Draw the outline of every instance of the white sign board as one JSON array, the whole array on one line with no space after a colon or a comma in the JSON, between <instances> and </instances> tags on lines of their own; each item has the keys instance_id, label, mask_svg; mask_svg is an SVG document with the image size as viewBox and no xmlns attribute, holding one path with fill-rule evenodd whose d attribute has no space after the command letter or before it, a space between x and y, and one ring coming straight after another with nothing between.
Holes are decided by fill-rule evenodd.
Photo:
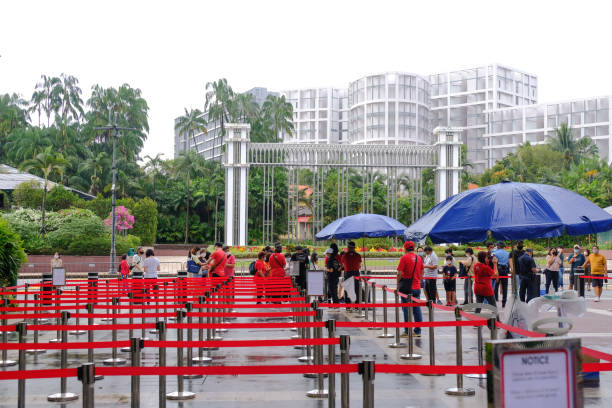
<instances>
[{"instance_id":1,"label":"white sign board","mask_svg":"<svg viewBox=\"0 0 612 408\"><path fill-rule=\"evenodd\" d=\"M307 292L309 296L321 296L325 295L324 290L324 271L320 270L309 270L307 273Z\"/></svg>"},{"instance_id":2,"label":"white sign board","mask_svg":"<svg viewBox=\"0 0 612 408\"><path fill-rule=\"evenodd\" d=\"M557 350L525 352L506 352L501 357L501 370L503 393L504 407L511 408L573 407L573 403L570 398L569 383L572 381L569 368L570 364L568 350Z\"/></svg>"},{"instance_id":3,"label":"white sign board","mask_svg":"<svg viewBox=\"0 0 612 408\"><path fill-rule=\"evenodd\" d=\"M66 272L64 268L53 268L52 271L52 285L55 286L65 286L66 284Z\"/></svg>"}]
</instances>

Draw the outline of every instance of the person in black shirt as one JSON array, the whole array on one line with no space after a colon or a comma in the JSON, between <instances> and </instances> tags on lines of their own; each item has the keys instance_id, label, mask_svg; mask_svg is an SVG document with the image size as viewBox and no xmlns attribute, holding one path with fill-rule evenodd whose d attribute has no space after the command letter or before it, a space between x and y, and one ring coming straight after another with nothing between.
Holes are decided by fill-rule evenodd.
<instances>
[{"instance_id":1,"label":"person in black shirt","mask_svg":"<svg viewBox=\"0 0 612 408\"><path fill-rule=\"evenodd\" d=\"M443 282L446 293L446 305L449 306L456 304L456 277L458 273L456 267L453 263L453 256L449 254L446 258L446 262L442 270L443 274Z\"/></svg>"},{"instance_id":2,"label":"person in black shirt","mask_svg":"<svg viewBox=\"0 0 612 408\"><path fill-rule=\"evenodd\" d=\"M518 241L515 249L512 250L509 256L509 264L510 270L512 277L514 286L513 287L515 291L520 285L521 277L520 277L518 265L519 265L518 260L525 252L523 248L523 241Z\"/></svg>"},{"instance_id":3,"label":"person in black shirt","mask_svg":"<svg viewBox=\"0 0 612 408\"><path fill-rule=\"evenodd\" d=\"M309 266L309 262L308 255L306 254L301 246L296 246L295 250L296 252L291 256L290 261L293 262L298 262L299 266L299 274L296 278L296 283L301 290L306 288L306 272Z\"/></svg>"},{"instance_id":4,"label":"person in black shirt","mask_svg":"<svg viewBox=\"0 0 612 408\"><path fill-rule=\"evenodd\" d=\"M524 254L518 259L518 267L521 280L519 291L519 297L521 301L528 302L532 299L537 296L535 293L537 267L533 258L533 251L530 249L526 249Z\"/></svg>"},{"instance_id":5,"label":"person in black shirt","mask_svg":"<svg viewBox=\"0 0 612 408\"><path fill-rule=\"evenodd\" d=\"M336 243L332 243L330 246L332 253L328 256L326 265L328 280L328 298L331 298L333 303L339 303L338 293L338 289L339 279L341 275L343 267L342 266L339 254L339 250Z\"/></svg>"}]
</instances>

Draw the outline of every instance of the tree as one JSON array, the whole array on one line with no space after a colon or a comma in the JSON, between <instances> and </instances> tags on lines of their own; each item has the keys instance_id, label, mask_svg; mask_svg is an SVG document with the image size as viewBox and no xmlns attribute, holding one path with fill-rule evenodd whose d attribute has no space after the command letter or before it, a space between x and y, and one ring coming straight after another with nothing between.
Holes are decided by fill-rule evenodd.
<instances>
[{"instance_id":1,"label":"tree","mask_svg":"<svg viewBox=\"0 0 612 408\"><path fill-rule=\"evenodd\" d=\"M37 83L35 87L35 90L31 99L32 105L32 109L34 109L38 112L39 122L39 128L40 126L41 109L44 112L47 118L47 127L50 126L51 113L57 110L60 105L59 98L58 100L59 92L54 91L60 82L60 78L56 77L50 77L43 74L41 77L41 82Z\"/></svg>"},{"instance_id":2,"label":"tree","mask_svg":"<svg viewBox=\"0 0 612 408\"><path fill-rule=\"evenodd\" d=\"M38 154L34 158L23 163L21 167L22 171L36 170L42 173L44 178L42 208L41 234L44 238L45 235L45 213L46 197L48 189L48 180L52 175L57 174L61 176L68 162L64 158L61 153L53 153L51 147L47 147L45 150Z\"/></svg>"},{"instance_id":3,"label":"tree","mask_svg":"<svg viewBox=\"0 0 612 408\"><path fill-rule=\"evenodd\" d=\"M8 161L14 164L22 163L23 161L31 159L48 147L52 145L51 140L49 137L49 128L42 129L37 127L22 127L14 130L8 138L6 145L7 152L6 157Z\"/></svg>"},{"instance_id":4,"label":"tree","mask_svg":"<svg viewBox=\"0 0 612 408\"><path fill-rule=\"evenodd\" d=\"M79 81L76 77L62 73L58 80L54 81L51 92L52 98L58 106L61 123L65 126L70 120L77 121L84 115L83 107L83 101L81 98L82 91L78 85Z\"/></svg>"},{"instance_id":5,"label":"tree","mask_svg":"<svg viewBox=\"0 0 612 408\"><path fill-rule=\"evenodd\" d=\"M253 94L247 93L243 93L241 94L237 94L231 102L230 105L231 116L234 121L239 121L245 123L252 123L259 115L259 107L257 103L254 99Z\"/></svg>"},{"instance_id":6,"label":"tree","mask_svg":"<svg viewBox=\"0 0 612 408\"><path fill-rule=\"evenodd\" d=\"M280 141L280 136L281 132L291 135L294 129L293 120L293 106L287 102L284 95L280 97L272 95L268 95L262 107L264 114L270 118L274 132L273 138L270 142L276 142Z\"/></svg>"},{"instance_id":7,"label":"tree","mask_svg":"<svg viewBox=\"0 0 612 408\"><path fill-rule=\"evenodd\" d=\"M208 111L208 117L210 121L219 121L220 125L220 135L222 139L225 135L225 124L229 119L229 109L235 95L233 90L228 84L226 79L223 78L216 81L206 83L205 111ZM213 148L217 144L216 138L213 142Z\"/></svg>"},{"instance_id":8,"label":"tree","mask_svg":"<svg viewBox=\"0 0 612 408\"><path fill-rule=\"evenodd\" d=\"M89 181L89 188L88 190L89 194L96 195L102 188L104 181L105 170L111 166L111 160L106 152L101 152L95 155L93 153L84 161L79 164L78 169L79 173L85 173L90 174Z\"/></svg>"},{"instance_id":9,"label":"tree","mask_svg":"<svg viewBox=\"0 0 612 408\"><path fill-rule=\"evenodd\" d=\"M27 123L27 113L24 108L26 103L18 94L0 94L0 157L5 158L7 150L5 144L9 136L15 128L24 127Z\"/></svg>"},{"instance_id":10,"label":"tree","mask_svg":"<svg viewBox=\"0 0 612 408\"><path fill-rule=\"evenodd\" d=\"M191 138L194 146L196 145L195 138L195 134L202 132L205 134L207 133L206 127L207 123L199 109L192 109L188 110L185 107L185 114L177 119L175 123L175 130L181 134L185 135L185 140L184 151L187 151L189 144L188 139Z\"/></svg>"},{"instance_id":11,"label":"tree","mask_svg":"<svg viewBox=\"0 0 612 408\"><path fill-rule=\"evenodd\" d=\"M28 260L22 246L22 238L10 226L7 220L0 219L0 285L3 287L16 285L17 281L18 273L20 266Z\"/></svg>"},{"instance_id":12,"label":"tree","mask_svg":"<svg viewBox=\"0 0 612 408\"><path fill-rule=\"evenodd\" d=\"M164 160L162 159L163 153L159 153L154 157L147 155L144 158L148 160L144 168L148 173L152 180L153 188L153 200L157 202L157 195L156 182L159 177L162 173L164 165Z\"/></svg>"},{"instance_id":13,"label":"tree","mask_svg":"<svg viewBox=\"0 0 612 408\"><path fill-rule=\"evenodd\" d=\"M564 121L555 131L555 136L549 139L549 144L553 150L563 153L564 165L565 169L569 169L571 163L577 164L586 158L592 157L598 153L598 149L597 147L590 137L585 137L575 140L572 130Z\"/></svg>"},{"instance_id":14,"label":"tree","mask_svg":"<svg viewBox=\"0 0 612 408\"><path fill-rule=\"evenodd\" d=\"M183 152L174 160L172 168L172 173L175 178L184 179L186 184L185 199L185 232L184 236L185 238L184 243L189 244L189 218L191 195L190 186L192 177L195 175L200 173L204 167L203 163L204 159L193 151L189 150Z\"/></svg>"}]
</instances>

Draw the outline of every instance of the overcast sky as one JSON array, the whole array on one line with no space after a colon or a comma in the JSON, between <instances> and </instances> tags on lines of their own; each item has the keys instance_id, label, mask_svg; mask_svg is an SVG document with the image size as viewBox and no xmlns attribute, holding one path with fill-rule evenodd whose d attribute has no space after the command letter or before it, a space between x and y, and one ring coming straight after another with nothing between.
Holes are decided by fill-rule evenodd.
<instances>
[{"instance_id":1,"label":"overcast sky","mask_svg":"<svg viewBox=\"0 0 612 408\"><path fill-rule=\"evenodd\" d=\"M205 83L224 77L237 92L257 86L275 90L294 88L332 86L344 87L351 81L367 74L388 71L403 71L426 75L496 62L536 74L539 80L539 102L612 94L611 45L610 19L612 3L608 1L424 1L314 1L232 1L228 0L210 1L28 1L3 2L0 13L0 93L17 92L29 98L41 74L58 75L63 72L76 76L87 100L92 85L117 86L126 83L141 89L150 107L150 132L143 154L165 153L167 158L173 155L173 119L182 113L184 107L203 108Z\"/></svg>"}]
</instances>

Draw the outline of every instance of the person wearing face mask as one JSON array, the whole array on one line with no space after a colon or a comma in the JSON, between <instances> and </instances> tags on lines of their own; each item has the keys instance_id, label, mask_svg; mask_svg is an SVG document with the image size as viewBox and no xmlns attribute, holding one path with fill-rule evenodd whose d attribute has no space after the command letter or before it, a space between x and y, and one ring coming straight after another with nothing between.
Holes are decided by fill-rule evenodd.
<instances>
[{"instance_id":1,"label":"person wearing face mask","mask_svg":"<svg viewBox=\"0 0 612 408\"><path fill-rule=\"evenodd\" d=\"M457 269L453 263L453 258L451 255L447 255L445 264L443 268L443 282L446 293L446 306L451 306L456 304L456 283Z\"/></svg>"},{"instance_id":2,"label":"person wearing face mask","mask_svg":"<svg viewBox=\"0 0 612 408\"><path fill-rule=\"evenodd\" d=\"M472 298L472 291L471 280L473 279L474 273L473 267L476 262L474 255L473 249L469 247L465 250L466 259L459 261L465 271L464 290L464 300L463 304L467 304L470 303L470 298Z\"/></svg>"},{"instance_id":3,"label":"person wearing face mask","mask_svg":"<svg viewBox=\"0 0 612 408\"><path fill-rule=\"evenodd\" d=\"M51 261L51 267L54 268L58 268L62 267L63 263L62 259L58 252L57 251L54 255L53 259Z\"/></svg>"},{"instance_id":4,"label":"person wearing face mask","mask_svg":"<svg viewBox=\"0 0 612 408\"><path fill-rule=\"evenodd\" d=\"M505 249L505 243L502 241L498 241L496 249L492 251L492 256L497 259L498 276L502 277L495 280L494 290L496 302L499 300L499 292L501 286L502 298L502 307L506 307L505 306L507 299L508 287L509 265L510 255Z\"/></svg>"},{"instance_id":5,"label":"person wearing face mask","mask_svg":"<svg viewBox=\"0 0 612 408\"><path fill-rule=\"evenodd\" d=\"M143 248L142 247L138 247L138 248L135 255L133 256L132 263L131 268L132 266L132 271L137 272L141 272L139 273L144 274L145 271L144 266L144 258L145 252Z\"/></svg>"},{"instance_id":6,"label":"person wearing face mask","mask_svg":"<svg viewBox=\"0 0 612 408\"><path fill-rule=\"evenodd\" d=\"M591 269L591 276L595 278L592 281L592 285L595 296L594 302L600 302L600 298L602 293L604 280L603 277L607 276L607 262L606 257L599 253L599 249L595 244L592 248L592 252L587 258L584 264L584 266L586 269L589 265Z\"/></svg>"},{"instance_id":7,"label":"person wearing face mask","mask_svg":"<svg viewBox=\"0 0 612 408\"><path fill-rule=\"evenodd\" d=\"M559 281L558 279L560 291L561 290L563 290L564 284L564 272L565 270L564 265L565 257L562 246L558 246L557 250L558 252L561 263L559 271Z\"/></svg>"},{"instance_id":8,"label":"person wearing face mask","mask_svg":"<svg viewBox=\"0 0 612 408\"><path fill-rule=\"evenodd\" d=\"M577 268L581 268L586 260L585 255L580 251L580 246L576 244L573 249L573 253L568 257L568 262L570 265L570 279L569 290L574 290L574 275Z\"/></svg>"},{"instance_id":9,"label":"person wearing face mask","mask_svg":"<svg viewBox=\"0 0 612 408\"><path fill-rule=\"evenodd\" d=\"M430 246L425 246L424 271L424 280L426 299L441 304L438 297L437 288L438 266L439 261L437 256L433 250Z\"/></svg>"}]
</instances>

